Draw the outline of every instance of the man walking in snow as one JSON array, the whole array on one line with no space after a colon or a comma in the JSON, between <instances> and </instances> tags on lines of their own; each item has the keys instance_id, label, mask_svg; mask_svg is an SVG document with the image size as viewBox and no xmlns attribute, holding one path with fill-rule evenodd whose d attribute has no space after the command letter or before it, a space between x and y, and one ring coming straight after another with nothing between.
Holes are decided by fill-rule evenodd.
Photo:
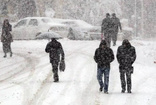
<instances>
[{"instance_id":1,"label":"man walking in snow","mask_svg":"<svg viewBox=\"0 0 156 105\"><path fill-rule=\"evenodd\" d=\"M112 35L113 45L114 47L116 45L117 37L119 29L119 27L121 32L122 30L121 24L119 18L117 18L115 13L113 13L112 16L111 21L112 19L112 25L113 23L112 27L113 29L112 33L113 31Z\"/></svg>"},{"instance_id":2,"label":"man walking in snow","mask_svg":"<svg viewBox=\"0 0 156 105\"><path fill-rule=\"evenodd\" d=\"M113 26L111 25L113 25L112 22L111 17L110 19L110 15L108 12L106 15L106 18L103 19L101 27L101 33L103 36L106 42L108 47L110 47L111 41L111 35L113 30L112 29Z\"/></svg>"},{"instance_id":3,"label":"man walking in snow","mask_svg":"<svg viewBox=\"0 0 156 105\"><path fill-rule=\"evenodd\" d=\"M99 46L99 48L97 48L95 52L94 59L97 64L97 77L100 87L99 91L103 91L103 87L104 89L104 93L107 93L108 95L109 78L110 67L110 63L114 60L114 56L113 52L111 48L107 47L107 44L105 40L102 40ZM104 84L103 82L103 78L102 80L103 75L104 73Z\"/></svg>"},{"instance_id":4,"label":"man walking in snow","mask_svg":"<svg viewBox=\"0 0 156 105\"><path fill-rule=\"evenodd\" d=\"M53 39L52 37L51 42L48 43L45 50L48 54L49 53L50 62L52 65L53 71L52 69L54 76L53 74L54 82L58 82L59 81L58 70L58 66L60 61L62 65L63 63L64 65L63 61L64 63L64 53L61 43L59 42L54 38ZM61 62L60 59L60 54L61 56Z\"/></svg>"},{"instance_id":5,"label":"man walking in snow","mask_svg":"<svg viewBox=\"0 0 156 105\"><path fill-rule=\"evenodd\" d=\"M130 43L126 38L124 41L123 39L122 45L118 47L117 53L116 57L117 55L117 59L119 64L119 68L121 83L121 85L122 91L120 92L125 93L126 87L126 83L125 76L126 74L127 84L127 92L130 93L131 93L131 86L132 88L131 83L131 75L133 72L133 68L132 64L133 64L136 58L136 54L135 49L133 46L132 47Z\"/></svg>"}]
</instances>

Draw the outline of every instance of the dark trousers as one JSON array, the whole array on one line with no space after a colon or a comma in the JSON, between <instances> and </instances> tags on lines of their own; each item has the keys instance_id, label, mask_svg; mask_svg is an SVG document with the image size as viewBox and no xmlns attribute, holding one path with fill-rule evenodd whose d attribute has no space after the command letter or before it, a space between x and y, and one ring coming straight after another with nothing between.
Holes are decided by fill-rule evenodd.
<instances>
[{"instance_id":1,"label":"dark trousers","mask_svg":"<svg viewBox=\"0 0 156 105\"><path fill-rule=\"evenodd\" d=\"M113 40L113 44L115 42L116 43L115 39L116 41L115 37L112 37L114 33L113 31L109 31L104 33L104 38L107 44L107 47L111 47L111 40Z\"/></svg>"},{"instance_id":2,"label":"dark trousers","mask_svg":"<svg viewBox=\"0 0 156 105\"><path fill-rule=\"evenodd\" d=\"M112 32L112 40L114 45L116 45L117 37L118 32Z\"/></svg>"},{"instance_id":3,"label":"dark trousers","mask_svg":"<svg viewBox=\"0 0 156 105\"><path fill-rule=\"evenodd\" d=\"M110 68L98 68L97 74L97 78L101 89L102 88L104 87L104 91L107 92L108 91L109 81L109 76ZM104 84L103 82L103 78L102 80L103 75L104 73Z\"/></svg>"},{"instance_id":4,"label":"dark trousers","mask_svg":"<svg viewBox=\"0 0 156 105\"><path fill-rule=\"evenodd\" d=\"M5 54L9 52L12 53L11 47L11 43L9 43L5 42L4 44L3 42L3 50Z\"/></svg>"},{"instance_id":5,"label":"dark trousers","mask_svg":"<svg viewBox=\"0 0 156 105\"><path fill-rule=\"evenodd\" d=\"M55 60L54 60L50 63L52 64L52 68L53 76L54 80L59 80L58 71L58 66L59 62Z\"/></svg>"},{"instance_id":6,"label":"dark trousers","mask_svg":"<svg viewBox=\"0 0 156 105\"><path fill-rule=\"evenodd\" d=\"M111 33L109 32L105 33L104 34L104 38L107 44L107 47L110 47L111 45Z\"/></svg>"},{"instance_id":7,"label":"dark trousers","mask_svg":"<svg viewBox=\"0 0 156 105\"><path fill-rule=\"evenodd\" d=\"M126 88L126 81L127 83L127 91L131 91L132 84L131 83L131 73L126 71L121 71L120 74L121 86L122 90L124 90L125 92ZM125 81L125 77L126 75L126 79Z\"/></svg>"}]
</instances>

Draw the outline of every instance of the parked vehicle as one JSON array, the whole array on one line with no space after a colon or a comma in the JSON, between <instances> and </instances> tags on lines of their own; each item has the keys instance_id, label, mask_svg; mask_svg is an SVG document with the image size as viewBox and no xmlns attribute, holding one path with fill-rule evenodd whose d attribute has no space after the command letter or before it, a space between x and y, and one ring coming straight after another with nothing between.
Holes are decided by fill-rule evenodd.
<instances>
[{"instance_id":1,"label":"parked vehicle","mask_svg":"<svg viewBox=\"0 0 156 105\"><path fill-rule=\"evenodd\" d=\"M53 18L52 20L58 23L66 25L65 26L64 28L63 26L57 27L52 27L48 30L52 31L57 32L64 37L66 37L73 40L88 40L86 39L90 40L91 38L88 32L92 29L94 28L94 26L82 20L78 20L66 19L59 19L55 18L55 19Z\"/></svg>"},{"instance_id":2,"label":"parked vehicle","mask_svg":"<svg viewBox=\"0 0 156 105\"><path fill-rule=\"evenodd\" d=\"M47 32L49 28L55 26L55 27L60 26L65 26L65 25L58 23L54 22L51 18L45 17L26 17L28 18L24 18L18 21L13 27L13 32L12 30L13 38L16 39L35 39L37 34L43 32Z\"/></svg>"},{"instance_id":3,"label":"parked vehicle","mask_svg":"<svg viewBox=\"0 0 156 105\"><path fill-rule=\"evenodd\" d=\"M69 32L69 27L65 25L66 26L51 26L48 31L56 32L57 33L63 37L66 38Z\"/></svg>"}]
</instances>

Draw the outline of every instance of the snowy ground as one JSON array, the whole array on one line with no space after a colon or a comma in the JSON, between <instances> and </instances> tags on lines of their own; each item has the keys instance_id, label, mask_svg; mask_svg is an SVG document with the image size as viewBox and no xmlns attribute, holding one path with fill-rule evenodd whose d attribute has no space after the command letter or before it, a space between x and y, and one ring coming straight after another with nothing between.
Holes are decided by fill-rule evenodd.
<instances>
[{"instance_id":1,"label":"snowy ground","mask_svg":"<svg viewBox=\"0 0 156 105\"><path fill-rule=\"evenodd\" d=\"M155 105L156 101L156 64L153 63L156 58L156 42L152 41L139 41L135 40L130 42L136 47L137 57L136 61L134 65L135 69L132 78L133 85L132 94L125 93L121 93L119 73L118 64L116 60L111 64L110 81L109 90L109 94L99 93L99 85L96 78L96 64L93 59L94 51L99 45L99 41L80 41L60 40L63 46L65 52L66 58L66 72L59 72L60 79L60 83L54 83L52 77L51 66L49 62L48 54L44 52L45 47L48 41L46 40L40 40L36 41L13 41L12 46L13 52L14 54L12 58L8 57L3 59L2 43L0 46L0 105ZM115 47L112 47L115 55L116 55L117 47L121 44L120 40Z\"/></svg>"}]
</instances>

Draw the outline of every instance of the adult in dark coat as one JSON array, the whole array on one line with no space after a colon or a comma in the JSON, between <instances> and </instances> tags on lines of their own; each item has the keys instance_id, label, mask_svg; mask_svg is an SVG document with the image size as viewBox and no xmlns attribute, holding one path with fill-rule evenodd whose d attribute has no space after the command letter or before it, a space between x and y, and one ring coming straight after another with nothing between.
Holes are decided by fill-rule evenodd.
<instances>
[{"instance_id":1,"label":"adult in dark coat","mask_svg":"<svg viewBox=\"0 0 156 105\"><path fill-rule=\"evenodd\" d=\"M97 64L97 77L100 87L100 89L98 90L102 91L104 87L104 93L108 93L109 77L110 67L110 63L114 60L114 56L113 52L111 48L107 47L107 44L105 40L102 40L99 46L99 48L97 48L95 52L94 59ZM102 77L104 73L104 84L102 78Z\"/></svg>"},{"instance_id":2,"label":"adult in dark coat","mask_svg":"<svg viewBox=\"0 0 156 105\"><path fill-rule=\"evenodd\" d=\"M54 38L53 39L52 37L51 42L48 43L45 50L48 54L49 53L50 62L52 65L53 71L52 69L54 76L53 75L54 79L54 82L58 82L59 81L58 70L58 66L60 61L61 63L64 62L65 57L64 59L64 53L61 43L59 42ZM61 56L61 62L60 59L60 54Z\"/></svg>"},{"instance_id":3,"label":"adult in dark coat","mask_svg":"<svg viewBox=\"0 0 156 105\"><path fill-rule=\"evenodd\" d=\"M10 31L12 31L12 27L9 23L9 20L7 19L5 19L3 23L3 24L2 30L1 41L3 45L4 58L7 57L7 53L10 52L10 57L12 57L11 43L12 41L13 43L13 39L11 34Z\"/></svg>"},{"instance_id":4,"label":"adult in dark coat","mask_svg":"<svg viewBox=\"0 0 156 105\"><path fill-rule=\"evenodd\" d=\"M110 47L111 41L111 35L113 30L112 29L113 26L111 25L113 25L112 22L111 17L110 19L110 15L108 12L106 15L106 18L103 19L101 27L101 34L105 35L104 36L104 38L106 42L108 47Z\"/></svg>"},{"instance_id":5,"label":"adult in dark coat","mask_svg":"<svg viewBox=\"0 0 156 105\"><path fill-rule=\"evenodd\" d=\"M116 45L117 37L119 29L121 30L119 31L122 31L121 22L120 24L120 19L116 17L116 14L114 12L112 15L111 21L112 19L113 28L112 26L113 30L112 33L113 31L112 35L113 45L114 47Z\"/></svg>"},{"instance_id":6,"label":"adult in dark coat","mask_svg":"<svg viewBox=\"0 0 156 105\"><path fill-rule=\"evenodd\" d=\"M132 64L133 64L136 58L136 52L134 47L133 46L132 47L130 43L126 38L124 41L123 39L122 45L118 47L117 53L116 57L117 55L117 59L119 64L119 68L121 83L121 85L122 91L120 92L124 93L126 89L126 83L125 76L126 74L127 82L127 89L128 93L131 93L131 75L133 72L133 68Z\"/></svg>"}]
</instances>

